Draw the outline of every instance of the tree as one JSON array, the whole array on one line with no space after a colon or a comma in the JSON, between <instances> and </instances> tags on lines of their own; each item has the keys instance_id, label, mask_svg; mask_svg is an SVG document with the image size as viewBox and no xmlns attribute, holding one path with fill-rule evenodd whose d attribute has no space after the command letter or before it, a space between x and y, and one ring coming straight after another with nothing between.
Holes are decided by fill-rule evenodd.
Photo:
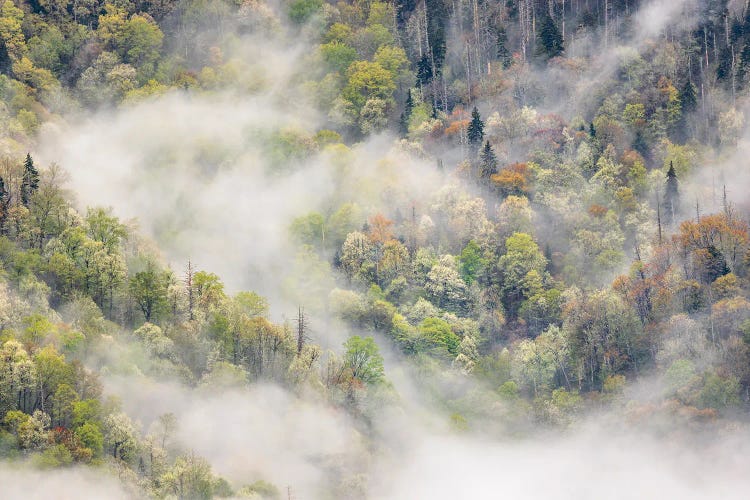
<instances>
[{"instance_id":1,"label":"tree","mask_svg":"<svg viewBox=\"0 0 750 500\"><path fill-rule=\"evenodd\" d=\"M136 430L130 418L124 413L114 413L106 417L103 422L104 436L104 443L109 453L116 459L127 461L134 459L138 444Z\"/></svg>"},{"instance_id":2,"label":"tree","mask_svg":"<svg viewBox=\"0 0 750 500\"><path fill-rule=\"evenodd\" d=\"M497 59L501 61L503 68L508 68L512 63L512 56L510 52L507 47L507 34L504 26L499 26L496 32L497 42L496 46L497 48Z\"/></svg>"},{"instance_id":3,"label":"tree","mask_svg":"<svg viewBox=\"0 0 750 500\"><path fill-rule=\"evenodd\" d=\"M670 167L667 173L664 197L664 204L665 224L670 225L676 222L676 216L679 211L679 185L676 173L672 162L670 160Z\"/></svg>"},{"instance_id":4,"label":"tree","mask_svg":"<svg viewBox=\"0 0 750 500\"><path fill-rule=\"evenodd\" d=\"M680 93L680 97L681 107L684 115L692 112L696 109L697 105L697 97L695 87L693 83L689 80L686 80L685 84L682 89Z\"/></svg>"},{"instance_id":5,"label":"tree","mask_svg":"<svg viewBox=\"0 0 750 500\"><path fill-rule=\"evenodd\" d=\"M160 271L156 269L153 263L149 262L146 269L135 274L130 281L130 291L131 295L138 305L142 312L146 322L151 322L153 318L162 312L167 307L167 292L169 281L169 273Z\"/></svg>"},{"instance_id":6,"label":"tree","mask_svg":"<svg viewBox=\"0 0 750 500\"><path fill-rule=\"evenodd\" d=\"M10 194L5 185L4 180L0 176L0 235L4 234L5 228L5 223L7 219L8 211L10 207Z\"/></svg>"},{"instance_id":7,"label":"tree","mask_svg":"<svg viewBox=\"0 0 750 500\"><path fill-rule=\"evenodd\" d=\"M417 348L417 352L424 350L431 351L435 355L442 357L447 356L451 358L456 357L459 353L459 349L461 340L453 331L448 323L441 319L433 317L424 318L417 331L420 337L419 342L426 344Z\"/></svg>"},{"instance_id":8,"label":"tree","mask_svg":"<svg viewBox=\"0 0 750 500\"><path fill-rule=\"evenodd\" d=\"M373 99L380 99L390 105L392 98L392 94L396 87L394 82L392 73L376 62L362 61L356 61L351 64L346 71L347 75L347 83L342 92L342 96L354 106L357 116L368 100Z\"/></svg>"},{"instance_id":9,"label":"tree","mask_svg":"<svg viewBox=\"0 0 750 500\"><path fill-rule=\"evenodd\" d=\"M88 236L95 241L101 242L109 253L114 252L118 249L120 244L127 236L127 231L125 226L119 222L118 218L112 215L112 209L96 208L89 208L86 215L86 221Z\"/></svg>"},{"instance_id":10,"label":"tree","mask_svg":"<svg viewBox=\"0 0 750 500\"><path fill-rule=\"evenodd\" d=\"M432 69L432 65L427 55L423 55L419 61L417 65L417 79L419 84L423 86L427 85L432 80L433 76Z\"/></svg>"},{"instance_id":11,"label":"tree","mask_svg":"<svg viewBox=\"0 0 750 500\"><path fill-rule=\"evenodd\" d=\"M425 284L424 289L428 296L438 307L457 312L461 312L466 305L467 299L467 289L466 284L462 279L456 266L455 259L451 256L443 256L438 263L434 265L427 275L427 279Z\"/></svg>"},{"instance_id":12,"label":"tree","mask_svg":"<svg viewBox=\"0 0 750 500\"><path fill-rule=\"evenodd\" d=\"M15 6L12 0L6 0L0 9L0 47L3 53L0 59L0 63L6 71L12 62L20 59L27 49L26 46L22 26L24 19L24 12Z\"/></svg>"},{"instance_id":13,"label":"tree","mask_svg":"<svg viewBox=\"0 0 750 500\"><path fill-rule=\"evenodd\" d=\"M478 150L484 138L484 124L476 107L474 107L471 116L472 117L467 129L467 136L469 144L474 152Z\"/></svg>"},{"instance_id":14,"label":"tree","mask_svg":"<svg viewBox=\"0 0 750 500\"><path fill-rule=\"evenodd\" d=\"M408 132L409 121L411 117L412 111L414 107L414 103L412 95L412 90L408 88L407 94L407 98L405 102L404 109L400 117L400 131L403 136L407 136Z\"/></svg>"},{"instance_id":15,"label":"tree","mask_svg":"<svg viewBox=\"0 0 750 500\"><path fill-rule=\"evenodd\" d=\"M0 416L12 410L30 411L30 407L33 403L33 393L37 383L36 366L22 345L13 339L4 343L0 349Z\"/></svg>"},{"instance_id":16,"label":"tree","mask_svg":"<svg viewBox=\"0 0 750 500\"><path fill-rule=\"evenodd\" d=\"M560 55L563 51L563 41L562 36L550 15L545 15L542 21L539 33L539 44L537 48L538 55L546 56L549 59Z\"/></svg>"},{"instance_id":17,"label":"tree","mask_svg":"<svg viewBox=\"0 0 750 500\"><path fill-rule=\"evenodd\" d=\"M21 186L21 201L24 206L28 207L32 196L35 193L39 186L39 173L34 164L32 157L28 153L24 162L24 168Z\"/></svg>"},{"instance_id":18,"label":"tree","mask_svg":"<svg viewBox=\"0 0 750 500\"><path fill-rule=\"evenodd\" d=\"M377 385L385 379L383 363L383 359L379 352L378 347L372 337L368 337L352 336L345 343L344 366L350 370L353 377L368 385Z\"/></svg>"},{"instance_id":19,"label":"tree","mask_svg":"<svg viewBox=\"0 0 750 500\"><path fill-rule=\"evenodd\" d=\"M459 259L459 267L461 276L466 283L470 285L480 277L484 269L487 264L487 260L483 258L483 255L480 247L474 240L470 240L461 252Z\"/></svg>"},{"instance_id":20,"label":"tree","mask_svg":"<svg viewBox=\"0 0 750 500\"><path fill-rule=\"evenodd\" d=\"M362 232L355 231L347 235L346 239L341 248L340 263L342 268L350 279L355 278L360 272L365 264L372 262L374 255L374 250L369 238Z\"/></svg>"},{"instance_id":21,"label":"tree","mask_svg":"<svg viewBox=\"0 0 750 500\"><path fill-rule=\"evenodd\" d=\"M100 429L98 426L90 422L86 422L75 430L75 435L83 446L91 450L93 457L100 457L103 451L104 437Z\"/></svg>"},{"instance_id":22,"label":"tree","mask_svg":"<svg viewBox=\"0 0 750 500\"><path fill-rule=\"evenodd\" d=\"M504 303L508 312L514 316L523 301L540 290L530 289L529 285L542 279L545 273L547 261L537 244L530 235L523 233L515 233L507 238L505 243L506 253L500 257L498 264L502 274L503 283L502 287Z\"/></svg>"},{"instance_id":23,"label":"tree","mask_svg":"<svg viewBox=\"0 0 750 500\"><path fill-rule=\"evenodd\" d=\"M489 180L491 176L497 174L497 169L498 163L497 158L488 140L486 141L481 156L481 162L480 177L484 180Z\"/></svg>"},{"instance_id":24,"label":"tree","mask_svg":"<svg viewBox=\"0 0 750 500\"><path fill-rule=\"evenodd\" d=\"M296 0L290 4L288 15L292 21L298 24L302 24L306 22L322 8L323 4L323 0Z\"/></svg>"}]
</instances>

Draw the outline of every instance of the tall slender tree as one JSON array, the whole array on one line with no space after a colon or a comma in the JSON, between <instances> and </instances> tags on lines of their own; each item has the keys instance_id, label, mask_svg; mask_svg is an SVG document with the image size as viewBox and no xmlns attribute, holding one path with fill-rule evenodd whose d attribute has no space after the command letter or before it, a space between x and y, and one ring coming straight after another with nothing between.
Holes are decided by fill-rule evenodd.
<instances>
[{"instance_id":1,"label":"tall slender tree","mask_svg":"<svg viewBox=\"0 0 750 500\"><path fill-rule=\"evenodd\" d=\"M24 162L24 170L21 185L21 200L24 206L28 206L30 202L31 197L38 188L39 184L39 174L34 164L32 157L28 153Z\"/></svg>"},{"instance_id":2,"label":"tall slender tree","mask_svg":"<svg viewBox=\"0 0 750 500\"><path fill-rule=\"evenodd\" d=\"M405 103L404 109L401 115L400 120L400 129L402 135L405 136L408 134L408 127L410 118L414 107L414 103L411 89L408 89L407 96Z\"/></svg>"},{"instance_id":3,"label":"tall slender tree","mask_svg":"<svg viewBox=\"0 0 750 500\"><path fill-rule=\"evenodd\" d=\"M673 162L670 161L670 167L667 173L664 198L664 218L667 225L671 225L675 222L677 214L679 210L679 184L676 173L674 169Z\"/></svg>"},{"instance_id":4,"label":"tall slender tree","mask_svg":"<svg viewBox=\"0 0 750 500\"><path fill-rule=\"evenodd\" d=\"M7 219L7 214L10 203L10 197L8 192L5 186L4 180L0 177L0 234L4 234L5 228L5 223Z\"/></svg>"},{"instance_id":5,"label":"tall slender tree","mask_svg":"<svg viewBox=\"0 0 750 500\"><path fill-rule=\"evenodd\" d=\"M481 154L480 177L485 180L490 178L492 175L497 173L497 169L498 163L497 158L488 140L486 142Z\"/></svg>"},{"instance_id":6,"label":"tall slender tree","mask_svg":"<svg viewBox=\"0 0 750 500\"><path fill-rule=\"evenodd\" d=\"M467 137L470 147L475 155L484 140L484 124L476 107L474 107L472 111L472 118L468 126L467 133Z\"/></svg>"}]
</instances>

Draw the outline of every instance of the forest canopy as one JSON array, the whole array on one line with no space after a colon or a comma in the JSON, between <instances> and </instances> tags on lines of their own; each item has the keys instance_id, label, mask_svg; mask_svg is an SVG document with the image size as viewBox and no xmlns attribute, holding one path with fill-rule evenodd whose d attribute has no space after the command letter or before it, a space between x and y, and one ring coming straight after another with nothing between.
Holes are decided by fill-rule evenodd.
<instances>
[{"instance_id":1,"label":"forest canopy","mask_svg":"<svg viewBox=\"0 0 750 500\"><path fill-rule=\"evenodd\" d=\"M582 498L620 490L625 497L746 497L750 391L750 241L747 113L750 55L750 13L746 1L564 0L455 1L262 0L58 1L0 0L0 491L3 498L71 496L79 498L484 498L502 493L515 498Z\"/></svg>"}]
</instances>

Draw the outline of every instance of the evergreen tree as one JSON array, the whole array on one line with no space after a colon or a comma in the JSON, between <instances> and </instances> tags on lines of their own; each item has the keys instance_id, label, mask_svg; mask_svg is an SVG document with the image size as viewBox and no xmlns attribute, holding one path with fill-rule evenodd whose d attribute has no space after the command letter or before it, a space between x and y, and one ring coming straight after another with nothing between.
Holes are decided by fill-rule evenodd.
<instances>
[{"instance_id":1,"label":"evergreen tree","mask_svg":"<svg viewBox=\"0 0 750 500\"><path fill-rule=\"evenodd\" d=\"M24 206L28 206L30 201L31 197L38 188L39 182L39 174L34 165L32 157L28 153L24 162L24 171L20 188L21 196L21 200Z\"/></svg>"},{"instance_id":2,"label":"evergreen tree","mask_svg":"<svg viewBox=\"0 0 750 500\"><path fill-rule=\"evenodd\" d=\"M697 97L695 87L690 80L687 80L684 86L681 90L680 95L680 101L683 114L691 113L696 109L697 105Z\"/></svg>"},{"instance_id":3,"label":"evergreen tree","mask_svg":"<svg viewBox=\"0 0 750 500\"><path fill-rule=\"evenodd\" d=\"M405 103L404 110L401 115L400 120L400 127L402 135L406 136L408 133L408 128L409 122L414 106L411 89L408 89L407 99Z\"/></svg>"},{"instance_id":4,"label":"evergreen tree","mask_svg":"<svg viewBox=\"0 0 750 500\"><path fill-rule=\"evenodd\" d=\"M666 224L670 225L674 223L677 214L679 210L679 191L678 180L672 163L670 160L670 167L667 173L667 175L664 198L664 216Z\"/></svg>"},{"instance_id":5,"label":"evergreen tree","mask_svg":"<svg viewBox=\"0 0 750 500\"><path fill-rule=\"evenodd\" d=\"M427 85L431 81L433 76L432 71L432 66L430 61L427 55L423 55L417 65L417 75L418 83L422 85Z\"/></svg>"},{"instance_id":6,"label":"evergreen tree","mask_svg":"<svg viewBox=\"0 0 750 500\"><path fill-rule=\"evenodd\" d=\"M636 134L632 144L632 148L640 154L647 161L651 158L651 154L650 149L646 141L642 132L639 129Z\"/></svg>"},{"instance_id":7,"label":"evergreen tree","mask_svg":"<svg viewBox=\"0 0 750 500\"><path fill-rule=\"evenodd\" d=\"M716 70L716 76L719 81L731 82L733 65L732 62L732 52L730 47L726 47L719 52L718 63Z\"/></svg>"},{"instance_id":8,"label":"evergreen tree","mask_svg":"<svg viewBox=\"0 0 750 500\"><path fill-rule=\"evenodd\" d=\"M688 121L688 116L697 109L697 96L695 86L688 79L681 90L679 95L681 107L681 114L675 130L677 140L681 142L687 141L692 135L692 131Z\"/></svg>"},{"instance_id":9,"label":"evergreen tree","mask_svg":"<svg viewBox=\"0 0 750 500\"><path fill-rule=\"evenodd\" d=\"M488 140L486 141L481 156L481 162L480 177L485 180L490 178L492 175L497 173L497 169L498 163L497 158Z\"/></svg>"},{"instance_id":10,"label":"evergreen tree","mask_svg":"<svg viewBox=\"0 0 750 500\"><path fill-rule=\"evenodd\" d=\"M563 51L563 40L560 32L551 17L547 14L542 21L538 37L539 37L539 43L537 47L537 54L541 56L545 56L549 59L560 55Z\"/></svg>"},{"instance_id":11,"label":"evergreen tree","mask_svg":"<svg viewBox=\"0 0 750 500\"><path fill-rule=\"evenodd\" d=\"M713 283L716 279L729 273L730 270L727 264L726 259L722 252L713 245L711 244L707 246L703 259L701 273L701 279L707 284Z\"/></svg>"},{"instance_id":12,"label":"evergreen tree","mask_svg":"<svg viewBox=\"0 0 750 500\"><path fill-rule=\"evenodd\" d=\"M497 58L502 64L502 68L507 68L511 65L512 61L512 56L507 47L507 36L506 32L505 27L501 25L498 27L496 37L497 35Z\"/></svg>"},{"instance_id":13,"label":"evergreen tree","mask_svg":"<svg viewBox=\"0 0 750 500\"><path fill-rule=\"evenodd\" d=\"M467 135L469 144L474 152L477 151L484 139L484 124L476 107L474 107L472 113L472 118L467 130Z\"/></svg>"},{"instance_id":14,"label":"evergreen tree","mask_svg":"<svg viewBox=\"0 0 750 500\"><path fill-rule=\"evenodd\" d=\"M9 206L9 194L5 186L4 180L0 176L0 234L4 234L5 222L7 218L7 213Z\"/></svg>"},{"instance_id":15,"label":"evergreen tree","mask_svg":"<svg viewBox=\"0 0 750 500\"><path fill-rule=\"evenodd\" d=\"M740 83L745 83L747 80L748 69L750 68L750 38L744 45L739 58L739 63L737 66L737 78Z\"/></svg>"}]
</instances>

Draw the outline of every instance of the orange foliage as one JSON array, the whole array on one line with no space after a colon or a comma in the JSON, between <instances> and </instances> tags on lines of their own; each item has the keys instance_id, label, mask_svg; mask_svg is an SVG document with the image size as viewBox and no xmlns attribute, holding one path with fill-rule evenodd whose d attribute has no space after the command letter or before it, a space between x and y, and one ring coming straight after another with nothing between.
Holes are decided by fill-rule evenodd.
<instances>
[{"instance_id":1,"label":"orange foliage","mask_svg":"<svg viewBox=\"0 0 750 500\"><path fill-rule=\"evenodd\" d=\"M504 168L498 173L491 176L491 180L496 187L500 190L503 195L526 195L529 191L529 181L530 173L526 163L514 163Z\"/></svg>"},{"instance_id":2,"label":"orange foliage","mask_svg":"<svg viewBox=\"0 0 750 500\"><path fill-rule=\"evenodd\" d=\"M369 226L369 231L368 235L371 241L376 244L383 244L387 241L393 238L392 226L395 223L391 220L386 218L382 214L378 213L368 220Z\"/></svg>"},{"instance_id":3,"label":"orange foliage","mask_svg":"<svg viewBox=\"0 0 750 500\"><path fill-rule=\"evenodd\" d=\"M639 163L642 165L645 165L645 161L641 154L634 150L630 149L622 154L620 162L626 167L626 171L630 171L633 167L635 165Z\"/></svg>"},{"instance_id":4,"label":"orange foliage","mask_svg":"<svg viewBox=\"0 0 750 500\"><path fill-rule=\"evenodd\" d=\"M462 120L458 120L451 122L449 126L445 130L445 134L448 136L452 136L462 131L467 129L469 122L468 118Z\"/></svg>"},{"instance_id":5,"label":"orange foliage","mask_svg":"<svg viewBox=\"0 0 750 500\"><path fill-rule=\"evenodd\" d=\"M588 209L588 213L593 217L600 218L604 216L608 212L607 208L601 205L597 204L592 204Z\"/></svg>"},{"instance_id":6,"label":"orange foliage","mask_svg":"<svg viewBox=\"0 0 750 500\"><path fill-rule=\"evenodd\" d=\"M685 253L713 246L721 251L733 270L739 258L747 251L750 240L748 233L748 227L745 222L733 217L729 217L723 213L704 216L697 222L691 220L685 221L680 225L680 230L677 241Z\"/></svg>"}]
</instances>

